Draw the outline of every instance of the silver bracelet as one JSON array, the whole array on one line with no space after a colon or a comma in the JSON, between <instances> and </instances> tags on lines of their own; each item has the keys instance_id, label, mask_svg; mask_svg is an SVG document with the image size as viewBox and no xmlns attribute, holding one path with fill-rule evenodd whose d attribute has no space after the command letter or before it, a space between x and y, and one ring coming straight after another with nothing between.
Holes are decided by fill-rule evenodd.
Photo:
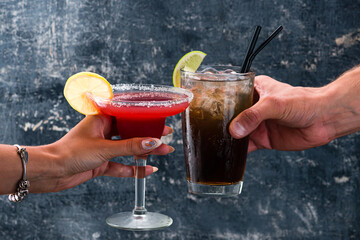
<instances>
[{"instance_id":1,"label":"silver bracelet","mask_svg":"<svg viewBox=\"0 0 360 240\"><path fill-rule=\"evenodd\" d=\"M10 194L8 198L9 198L10 201L15 202L20 202L26 197L29 192L28 187L30 186L30 182L26 179L26 165L28 161L28 154L26 150L26 148L24 148L16 144L14 146L18 147L17 148L17 152L21 159L23 167L23 175L22 179L18 182L18 186L17 190L14 194Z\"/></svg>"}]
</instances>

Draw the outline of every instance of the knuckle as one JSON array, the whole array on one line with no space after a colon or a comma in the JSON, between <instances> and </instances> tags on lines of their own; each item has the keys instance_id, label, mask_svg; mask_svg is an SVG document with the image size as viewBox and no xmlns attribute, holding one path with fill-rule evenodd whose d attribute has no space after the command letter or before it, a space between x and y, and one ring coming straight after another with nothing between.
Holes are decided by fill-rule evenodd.
<instances>
[{"instance_id":1,"label":"knuckle","mask_svg":"<svg viewBox=\"0 0 360 240\"><path fill-rule=\"evenodd\" d=\"M285 112L286 107L287 103L286 103L285 99L280 98L276 96L268 96L263 100L267 101L267 106L273 110L271 112L274 114L271 116L270 117L275 119L282 118Z\"/></svg>"},{"instance_id":2,"label":"knuckle","mask_svg":"<svg viewBox=\"0 0 360 240\"><path fill-rule=\"evenodd\" d=\"M138 146L136 140L137 139L131 138L133 139L128 139L126 143L126 147L129 152L133 153L137 153L138 151Z\"/></svg>"},{"instance_id":3,"label":"knuckle","mask_svg":"<svg viewBox=\"0 0 360 240\"><path fill-rule=\"evenodd\" d=\"M272 79L272 78L266 75L259 75L255 77L258 79L264 80L268 80Z\"/></svg>"},{"instance_id":4,"label":"knuckle","mask_svg":"<svg viewBox=\"0 0 360 240\"><path fill-rule=\"evenodd\" d=\"M274 79L270 77L265 75L258 75L260 76L256 76L255 79L255 83L262 82L268 82L273 80Z\"/></svg>"},{"instance_id":5,"label":"knuckle","mask_svg":"<svg viewBox=\"0 0 360 240\"><path fill-rule=\"evenodd\" d=\"M275 107L279 107L283 104L282 103L281 99L275 96L268 96L266 100L273 106Z\"/></svg>"},{"instance_id":6,"label":"knuckle","mask_svg":"<svg viewBox=\"0 0 360 240\"><path fill-rule=\"evenodd\" d=\"M246 110L243 115L243 119L246 123L250 125L250 124L257 123L260 121L261 117L259 112L255 109L249 108L251 109Z\"/></svg>"}]
</instances>

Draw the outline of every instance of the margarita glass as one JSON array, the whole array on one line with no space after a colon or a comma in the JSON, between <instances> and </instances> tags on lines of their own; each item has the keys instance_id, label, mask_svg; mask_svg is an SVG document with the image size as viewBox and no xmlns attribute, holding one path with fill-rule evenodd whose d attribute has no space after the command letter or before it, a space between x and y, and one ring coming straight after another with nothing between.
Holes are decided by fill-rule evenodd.
<instances>
[{"instance_id":1,"label":"margarita glass","mask_svg":"<svg viewBox=\"0 0 360 240\"><path fill-rule=\"evenodd\" d=\"M137 137L149 137L160 138L164 129L166 117L178 114L184 111L189 105L193 97L192 92L185 89L167 86L153 85L118 84L112 86L114 97L111 99L100 98L95 96L91 96L101 113L107 115L115 117L119 134L122 139ZM152 230L164 228L170 226L173 221L170 217L159 213L148 212L145 207L145 169L147 156L134 156L136 164L135 181L135 209L131 212L122 212L109 217L106 220L107 224L114 227L126 230Z\"/></svg>"}]
</instances>

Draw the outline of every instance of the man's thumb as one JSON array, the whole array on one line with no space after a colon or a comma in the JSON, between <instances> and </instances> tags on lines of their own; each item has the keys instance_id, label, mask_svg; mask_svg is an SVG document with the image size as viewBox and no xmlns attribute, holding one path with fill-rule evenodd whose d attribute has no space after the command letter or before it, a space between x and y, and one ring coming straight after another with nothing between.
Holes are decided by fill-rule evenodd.
<instances>
[{"instance_id":1,"label":"man's thumb","mask_svg":"<svg viewBox=\"0 0 360 240\"><path fill-rule=\"evenodd\" d=\"M229 131L232 136L237 139L242 138L248 135L256 129L260 124L265 119L261 110L259 106L259 101L258 103L251 107L252 108L247 109L242 112L235 118L234 118L229 127Z\"/></svg>"}]
</instances>

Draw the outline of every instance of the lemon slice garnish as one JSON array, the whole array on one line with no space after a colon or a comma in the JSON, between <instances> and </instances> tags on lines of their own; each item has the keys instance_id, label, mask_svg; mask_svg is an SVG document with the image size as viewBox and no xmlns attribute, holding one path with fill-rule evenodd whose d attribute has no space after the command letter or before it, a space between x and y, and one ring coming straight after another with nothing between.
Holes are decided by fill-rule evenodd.
<instances>
[{"instance_id":1,"label":"lemon slice garnish","mask_svg":"<svg viewBox=\"0 0 360 240\"><path fill-rule=\"evenodd\" d=\"M89 94L100 97L105 98L111 99L113 96L113 92L110 83L106 79L99 75L95 73L89 72L80 72L70 77L67 81L64 88L64 95L66 99L72 108L81 113L85 115L94 115L99 114L99 110L95 106L93 102L89 97Z\"/></svg>"}]
</instances>

